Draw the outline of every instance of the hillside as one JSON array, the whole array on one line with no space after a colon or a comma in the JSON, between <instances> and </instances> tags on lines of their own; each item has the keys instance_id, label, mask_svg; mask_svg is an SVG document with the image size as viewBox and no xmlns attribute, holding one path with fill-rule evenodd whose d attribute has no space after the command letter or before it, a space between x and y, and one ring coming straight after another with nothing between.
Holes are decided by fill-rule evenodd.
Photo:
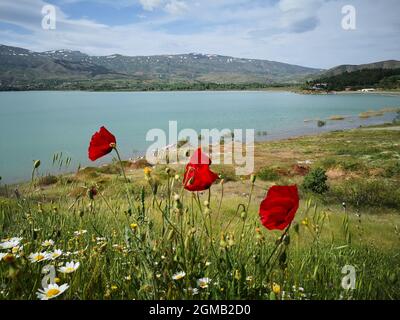
<instances>
[{"instance_id":1,"label":"hillside","mask_svg":"<svg viewBox=\"0 0 400 320\"><path fill-rule=\"evenodd\" d=\"M349 72L347 71L335 75L321 76L320 78L307 82L305 89L324 90L331 91L354 90L366 88L370 88L395 89L400 88L400 64L398 68L385 68L365 69L361 69Z\"/></svg>"},{"instance_id":2,"label":"hillside","mask_svg":"<svg viewBox=\"0 0 400 320\"><path fill-rule=\"evenodd\" d=\"M348 73L358 71L370 69L399 69L400 67L400 61L394 60L389 60L385 61L377 62L367 64L353 65L341 65L330 69L320 74L319 77L330 77L339 75L348 72Z\"/></svg>"},{"instance_id":3,"label":"hillside","mask_svg":"<svg viewBox=\"0 0 400 320\"><path fill-rule=\"evenodd\" d=\"M24 90L41 86L52 88L71 82L94 81L115 85L116 81L122 80L137 84L150 83L198 83L241 84L257 83L268 84L283 82L288 83L293 83L311 75L321 72L321 70L266 60L246 59L225 56L193 53L176 55L138 56L125 56L117 54L106 56L91 56L78 51L64 50L41 52L35 52L25 49L0 45L0 88L5 89L19 88Z\"/></svg>"}]
</instances>

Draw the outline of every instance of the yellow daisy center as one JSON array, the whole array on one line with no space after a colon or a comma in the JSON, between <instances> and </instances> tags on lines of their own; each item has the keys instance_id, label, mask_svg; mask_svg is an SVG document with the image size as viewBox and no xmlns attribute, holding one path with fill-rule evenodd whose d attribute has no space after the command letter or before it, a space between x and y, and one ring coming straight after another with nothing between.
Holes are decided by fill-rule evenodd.
<instances>
[{"instance_id":1,"label":"yellow daisy center","mask_svg":"<svg viewBox=\"0 0 400 320\"><path fill-rule=\"evenodd\" d=\"M35 258L36 261L40 261L44 259L46 257L43 255L37 255Z\"/></svg>"},{"instance_id":2,"label":"yellow daisy center","mask_svg":"<svg viewBox=\"0 0 400 320\"><path fill-rule=\"evenodd\" d=\"M46 292L46 296L49 298L51 298L55 296L60 293L60 290L53 288L54 289L50 289Z\"/></svg>"},{"instance_id":3,"label":"yellow daisy center","mask_svg":"<svg viewBox=\"0 0 400 320\"><path fill-rule=\"evenodd\" d=\"M65 272L69 273L74 271L74 268L72 267L66 267Z\"/></svg>"}]
</instances>

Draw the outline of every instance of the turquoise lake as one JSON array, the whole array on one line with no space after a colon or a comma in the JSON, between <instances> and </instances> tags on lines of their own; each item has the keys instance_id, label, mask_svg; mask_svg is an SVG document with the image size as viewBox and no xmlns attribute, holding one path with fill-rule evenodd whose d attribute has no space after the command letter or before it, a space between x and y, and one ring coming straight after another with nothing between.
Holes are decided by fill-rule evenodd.
<instances>
[{"instance_id":1,"label":"turquoise lake","mask_svg":"<svg viewBox=\"0 0 400 320\"><path fill-rule=\"evenodd\" d=\"M128 158L146 149L152 143L145 140L147 131L154 128L168 130L168 120L178 120L178 130L191 127L197 131L208 128L251 129L269 132L263 139L274 139L339 129L351 128L365 125L392 121L395 113L388 113L383 116L362 120L357 116L360 112L388 107L400 107L400 96L369 94L303 95L286 92L153 92L149 93L93 92L0 92L0 169L1 183L11 183L29 179L34 159L41 159L40 175L59 171L52 164L53 154L59 152L73 159L68 171L75 171L79 164L86 166L91 164L87 157L87 148L92 134L104 124L117 138L117 143L124 157ZM327 121L326 127L318 128L316 122L304 122L305 119L326 119L333 115L349 116L343 121ZM102 161L110 161L111 156L107 156Z\"/></svg>"}]
</instances>

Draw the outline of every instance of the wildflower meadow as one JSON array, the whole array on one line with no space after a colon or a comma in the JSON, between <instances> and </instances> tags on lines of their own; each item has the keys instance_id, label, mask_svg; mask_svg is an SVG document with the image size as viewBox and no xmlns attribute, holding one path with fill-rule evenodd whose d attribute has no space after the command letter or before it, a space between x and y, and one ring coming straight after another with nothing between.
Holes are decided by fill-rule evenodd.
<instances>
[{"instance_id":1,"label":"wildflower meadow","mask_svg":"<svg viewBox=\"0 0 400 320\"><path fill-rule=\"evenodd\" d=\"M80 168L74 173L61 175L52 180L36 174L42 164L38 161L33 164L31 181L14 190L2 185L0 203L0 299L61 299L188 300L251 299L270 300L369 299L399 299L399 234L395 225L391 225L392 240L377 246L373 239L371 226L374 222L352 212L346 203L338 202L338 211L332 212L325 207L320 197L304 192L298 181L288 179L274 183L264 183L273 174L266 170L246 176L234 177L221 166L214 166L206 150L197 149L188 154L186 166L170 164L152 166L144 162L132 169L130 162L121 160L116 137L103 126L90 140L88 155L91 161L95 161L111 153L116 157L112 163L98 168ZM326 191L319 183L324 183L324 173L316 173L314 178L307 177L307 186L318 191Z\"/></svg>"}]
</instances>

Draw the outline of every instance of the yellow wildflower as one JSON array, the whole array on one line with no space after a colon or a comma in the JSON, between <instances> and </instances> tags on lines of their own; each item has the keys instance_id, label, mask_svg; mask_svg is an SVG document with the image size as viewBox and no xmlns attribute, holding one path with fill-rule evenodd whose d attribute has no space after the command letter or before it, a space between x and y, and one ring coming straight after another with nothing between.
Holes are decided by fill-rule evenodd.
<instances>
[{"instance_id":1,"label":"yellow wildflower","mask_svg":"<svg viewBox=\"0 0 400 320\"><path fill-rule=\"evenodd\" d=\"M281 291L281 289L280 285L274 282L272 286L272 288L273 292L277 295L279 295Z\"/></svg>"}]
</instances>

